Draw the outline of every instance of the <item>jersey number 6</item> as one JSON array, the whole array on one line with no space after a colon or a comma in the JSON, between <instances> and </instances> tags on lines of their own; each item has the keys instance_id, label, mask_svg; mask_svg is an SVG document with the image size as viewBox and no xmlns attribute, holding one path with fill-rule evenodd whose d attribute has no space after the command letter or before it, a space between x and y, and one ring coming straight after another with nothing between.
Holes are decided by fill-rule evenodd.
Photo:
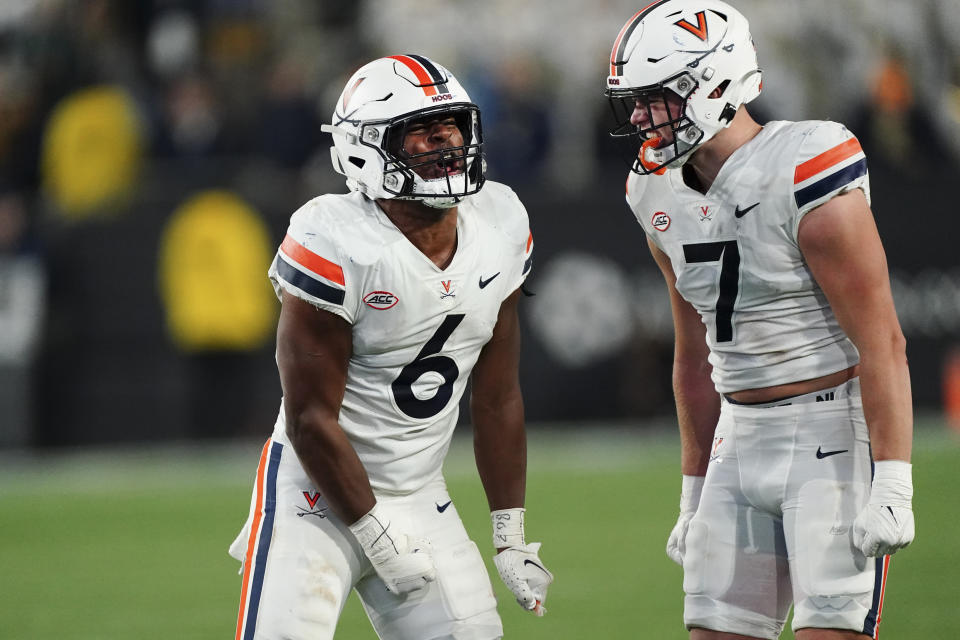
<instances>
[{"instance_id":1,"label":"jersey number 6","mask_svg":"<svg viewBox=\"0 0 960 640\"><path fill-rule=\"evenodd\" d=\"M402 368L398 376L391 385L396 404L401 411L412 418L422 419L434 416L446 406L452 395L454 383L459 375L459 370L455 361L448 356L438 355L447 340L464 318L466 314L451 314L446 317L432 337L428 340L414 360ZM426 399L417 398L413 391L413 384L422 376L429 372L436 372L444 379L443 383L438 386L434 395Z\"/></svg>"},{"instance_id":2,"label":"jersey number 6","mask_svg":"<svg viewBox=\"0 0 960 640\"><path fill-rule=\"evenodd\" d=\"M738 292L739 278L740 256L737 240L723 241L683 245L684 257L688 264L694 263L721 262L719 285L719 292L716 304L715 325L715 336L716 342L729 342L733 340L733 329L732 316Z\"/></svg>"}]
</instances>

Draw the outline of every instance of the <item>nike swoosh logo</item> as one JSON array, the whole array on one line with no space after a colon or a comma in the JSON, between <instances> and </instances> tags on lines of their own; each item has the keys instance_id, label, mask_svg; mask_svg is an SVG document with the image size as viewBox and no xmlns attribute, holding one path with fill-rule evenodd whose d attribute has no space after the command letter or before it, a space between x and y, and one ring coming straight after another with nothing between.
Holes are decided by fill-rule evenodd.
<instances>
[{"instance_id":1,"label":"nike swoosh logo","mask_svg":"<svg viewBox=\"0 0 960 640\"><path fill-rule=\"evenodd\" d=\"M839 450L823 452L819 446L816 455L819 460L824 458L846 452L849 450Z\"/></svg>"},{"instance_id":2,"label":"nike swoosh logo","mask_svg":"<svg viewBox=\"0 0 960 640\"><path fill-rule=\"evenodd\" d=\"M738 204L735 209L735 217L739 219L754 208L759 205L759 202L743 209L741 209Z\"/></svg>"},{"instance_id":3,"label":"nike swoosh logo","mask_svg":"<svg viewBox=\"0 0 960 640\"><path fill-rule=\"evenodd\" d=\"M449 501L442 505L441 506L438 502L436 505L437 511L440 513L444 513L447 508L449 507L452 502L453 501Z\"/></svg>"},{"instance_id":4,"label":"nike swoosh logo","mask_svg":"<svg viewBox=\"0 0 960 640\"><path fill-rule=\"evenodd\" d=\"M501 274L498 272L485 280L481 275L479 282L479 286L482 290L484 288L497 277Z\"/></svg>"},{"instance_id":5,"label":"nike swoosh logo","mask_svg":"<svg viewBox=\"0 0 960 640\"><path fill-rule=\"evenodd\" d=\"M524 565L532 565L540 569L546 573L549 573L544 567L537 563L531 560L528 559L524 561Z\"/></svg>"}]
</instances>

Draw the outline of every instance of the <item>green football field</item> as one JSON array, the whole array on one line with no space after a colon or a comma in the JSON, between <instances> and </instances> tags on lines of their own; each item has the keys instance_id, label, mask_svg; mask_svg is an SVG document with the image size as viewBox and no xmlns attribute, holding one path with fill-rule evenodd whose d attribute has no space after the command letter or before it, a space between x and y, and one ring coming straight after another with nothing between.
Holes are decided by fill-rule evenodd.
<instances>
[{"instance_id":1,"label":"green football field","mask_svg":"<svg viewBox=\"0 0 960 640\"><path fill-rule=\"evenodd\" d=\"M43 456L10 453L0 456L0 640L20 640L232 638L239 594L238 565L225 551L245 518L254 468L262 442L246 442L223 446L191 446L85 451ZM527 502L527 539L544 542L541 556L557 577L547 600L548 616L538 619L520 610L492 572L507 638L566 640L595 639L683 639L681 571L662 551L676 514L679 488L676 436L667 429L584 424L557 429L531 428ZM956 544L960 506L960 437L932 419L918 423L914 460L917 542L892 559L881 628L884 640L953 637L960 625L960 545ZM473 538L489 557L489 517L470 454L468 433L457 436L446 466L450 490ZM336 637L353 640L376 640L355 596L350 597Z\"/></svg>"}]
</instances>

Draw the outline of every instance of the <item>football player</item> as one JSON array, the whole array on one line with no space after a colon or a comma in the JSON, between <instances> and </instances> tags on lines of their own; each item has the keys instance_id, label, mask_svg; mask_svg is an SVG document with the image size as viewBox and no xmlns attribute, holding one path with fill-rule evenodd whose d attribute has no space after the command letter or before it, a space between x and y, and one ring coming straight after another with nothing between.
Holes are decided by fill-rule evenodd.
<instances>
[{"instance_id":1,"label":"football player","mask_svg":"<svg viewBox=\"0 0 960 640\"><path fill-rule=\"evenodd\" d=\"M282 303L277 336L277 359L283 393L279 418L260 458L248 521L230 550L243 564L242 594L236 638L331 639L348 593L355 588L376 631L383 639L500 638L503 632L489 578L477 546L469 538L447 491L441 468L458 418L459 402L470 377L475 459L490 508L496 568L520 605L540 616L552 576L538 556L539 543L527 543L524 536L526 443L518 364L520 337L517 310L520 288L531 268L532 241L526 211L511 188L486 180L480 112L455 77L444 67L418 54L378 58L359 69L347 82L328 126L334 168L345 176L350 194L319 196L296 211L268 274Z\"/></svg>"},{"instance_id":2,"label":"football player","mask_svg":"<svg viewBox=\"0 0 960 640\"><path fill-rule=\"evenodd\" d=\"M761 92L761 72L746 18L733 7L717 0L657 0L632 16L617 34L609 62L606 92L618 120L611 134L636 141L626 197L668 286L675 329L673 381L681 439L681 514L667 542L667 554L684 568L684 619L692 639L777 638L791 606L797 640L876 636L890 556L914 537L911 470L912 406L905 343L893 305L884 251L871 213L866 159L857 139L840 123L821 121L756 123L744 106Z\"/></svg>"}]
</instances>

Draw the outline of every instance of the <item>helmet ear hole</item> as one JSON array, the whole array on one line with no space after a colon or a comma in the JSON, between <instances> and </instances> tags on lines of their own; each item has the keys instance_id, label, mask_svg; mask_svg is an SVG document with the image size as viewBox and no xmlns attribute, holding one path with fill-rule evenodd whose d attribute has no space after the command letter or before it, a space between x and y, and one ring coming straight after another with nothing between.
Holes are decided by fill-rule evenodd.
<instances>
[{"instance_id":1,"label":"helmet ear hole","mask_svg":"<svg viewBox=\"0 0 960 640\"><path fill-rule=\"evenodd\" d=\"M709 97L712 99L714 99L722 97L728 87L730 83L729 78L720 83L711 93Z\"/></svg>"},{"instance_id":2,"label":"helmet ear hole","mask_svg":"<svg viewBox=\"0 0 960 640\"><path fill-rule=\"evenodd\" d=\"M348 159L349 162L360 169L363 169L366 163L365 159L355 156L350 156Z\"/></svg>"}]
</instances>

